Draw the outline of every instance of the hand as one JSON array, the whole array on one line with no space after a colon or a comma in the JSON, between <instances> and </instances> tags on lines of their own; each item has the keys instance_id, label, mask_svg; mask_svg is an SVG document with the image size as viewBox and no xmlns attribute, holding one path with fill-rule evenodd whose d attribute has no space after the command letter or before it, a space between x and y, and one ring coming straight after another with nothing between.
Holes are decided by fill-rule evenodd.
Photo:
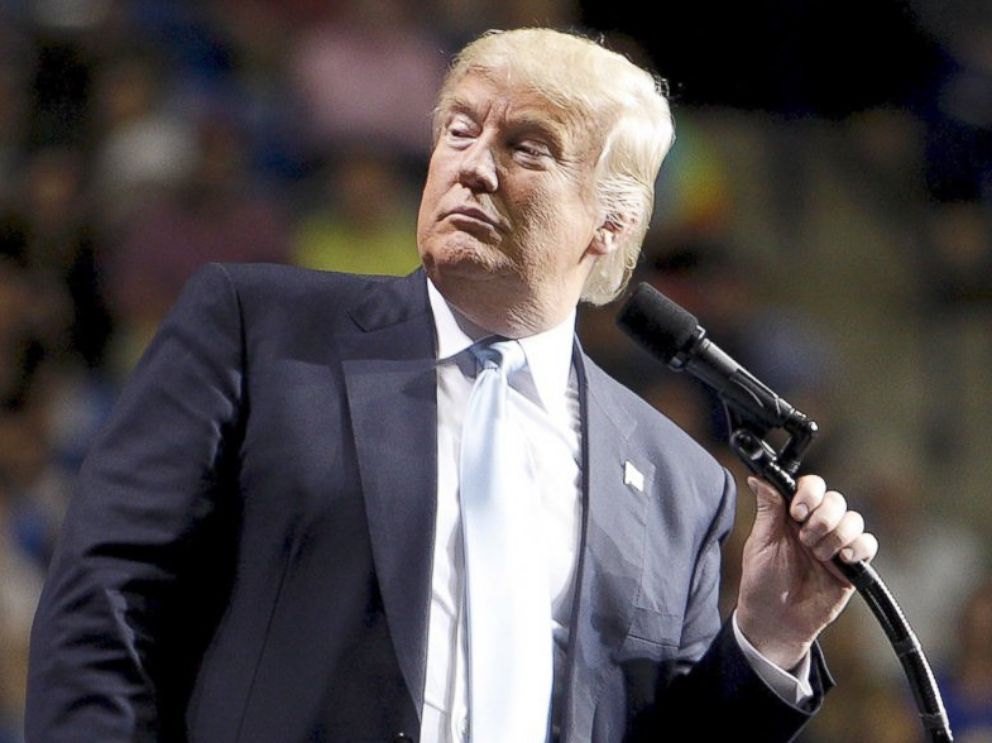
<instances>
[{"instance_id":1,"label":"hand","mask_svg":"<svg viewBox=\"0 0 992 743\"><path fill-rule=\"evenodd\" d=\"M787 511L785 500L766 482L748 477L748 485L757 497L757 512L751 532L744 546L741 583L737 609L738 626L744 635L764 656L784 669L791 669L801 661L820 632L838 616L854 592L854 588L829 561L838 553L845 562L872 560L879 546L874 536L864 530L864 520L857 512L848 510L844 496L834 491L827 491L823 479L812 475L799 478L797 491Z\"/></svg>"}]
</instances>

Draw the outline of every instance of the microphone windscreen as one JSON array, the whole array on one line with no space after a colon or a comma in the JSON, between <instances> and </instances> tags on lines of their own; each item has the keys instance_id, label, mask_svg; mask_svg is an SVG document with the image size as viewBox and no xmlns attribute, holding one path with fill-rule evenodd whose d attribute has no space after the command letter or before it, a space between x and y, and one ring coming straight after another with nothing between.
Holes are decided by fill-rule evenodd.
<instances>
[{"instance_id":1,"label":"microphone windscreen","mask_svg":"<svg viewBox=\"0 0 992 743\"><path fill-rule=\"evenodd\" d=\"M698 327L698 321L693 315L647 283L641 283L634 291L619 313L617 319L618 325L636 341L667 364L681 351L686 349L692 340Z\"/></svg>"}]
</instances>

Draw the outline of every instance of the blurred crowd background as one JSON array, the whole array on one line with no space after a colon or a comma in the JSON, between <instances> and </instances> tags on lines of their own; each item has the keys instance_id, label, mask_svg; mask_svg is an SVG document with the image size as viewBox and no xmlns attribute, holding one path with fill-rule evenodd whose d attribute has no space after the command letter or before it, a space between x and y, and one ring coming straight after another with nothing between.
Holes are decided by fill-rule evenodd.
<instances>
[{"instance_id":1,"label":"blurred crowd background","mask_svg":"<svg viewBox=\"0 0 992 743\"><path fill-rule=\"evenodd\" d=\"M0 743L19 742L27 641L32 614L78 465L137 358L188 275L210 260L276 261L323 269L403 274L417 265L413 226L429 147L429 111L449 55L484 29L539 25L586 30L670 80L679 140L662 171L655 217L638 274L692 310L717 340L824 429L807 461L862 510L883 545L876 564L903 605L933 662L960 742L992 741L992 451L992 36L992 4L985 0L769 0L735 4L700 1L683 8L586 0L0 0ZM911 742L921 739L907 687L893 655L866 609L854 605L823 639L838 686L802 739L808 743ZM724 444L726 427L716 402L690 381L669 373L616 333L613 308L582 311L583 344L603 365L677 420L739 473ZM732 608L739 552L753 506L745 489L737 527L726 547L725 610Z\"/></svg>"}]
</instances>

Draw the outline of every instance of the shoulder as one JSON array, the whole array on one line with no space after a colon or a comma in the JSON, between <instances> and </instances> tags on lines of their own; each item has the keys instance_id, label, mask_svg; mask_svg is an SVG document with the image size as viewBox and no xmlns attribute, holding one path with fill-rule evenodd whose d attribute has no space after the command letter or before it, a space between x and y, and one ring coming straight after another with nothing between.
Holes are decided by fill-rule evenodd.
<instances>
[{"instance_id":1,"label":"shoulder","mask_svg":"<svg viewBox=\"0 0 992 743\"><path fill-rule=\"evenodd\" d=\"M287 265L260 263L211 263L200 269L188 283L195 290L210 290L225 286L230 288L239 298L258 301L299 300L315 297L335 296L338 300L351 295L359 297L370 288L383 283L400 280L396 277L349 274L301 268Z\"/></svg>"},{"instance_id":2,"label":"shoulder","mask_svg":"<svg viewBox=\"0 0 992 743\"><path fill-rule=\"evenodd\" d=\"M215 325L243 350L242 358L249 367L258 369L281 359L294 358L331 360L345 353L399 354L406 352L419 356L433 353L433 325L423 269L402 277L334 273L270 264L212 264L201 269L188 284L173 314L191 334L200 334L203 326Z\"/></svg>"},{"instance_id":3,"label":"shoulder","mask_svg":"<svg viewBox=\"0 0 992 743\"><path fill-rule=\"evenodd\" d=\"M314 322L329 327L359 308L380 303L402 308L427 308L426 282L420 270L405 277L350 274L307 269L277 264L255 263L212 263L204 266L188 281L177 305L233 307L247 327L281 321L296 323Z\"/></svg>"}]
</instances>

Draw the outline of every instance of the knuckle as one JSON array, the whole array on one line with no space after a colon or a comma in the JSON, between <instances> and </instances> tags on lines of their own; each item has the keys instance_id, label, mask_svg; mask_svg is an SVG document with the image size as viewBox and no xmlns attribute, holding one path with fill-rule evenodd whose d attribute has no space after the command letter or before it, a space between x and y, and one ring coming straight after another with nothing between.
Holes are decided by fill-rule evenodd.
<instances>
[{"instance_id":1,"label":"knuckle","mask_svg":"<svg viewBox=\"0 0 992 743\"><path fill-rule=\"evenodd\" d=\"M841 518L835 530L835 532L843 543L848 543L853 541L859 537L863 531L863 520L858 513L849 511Z\"/></svg>"},{"instance_id":2,"label":"knuckle","mask_svg":"<svg viewBox=\"0 0 992 743\"><path fill-rule=\"evenodd\" d=\"M877 554L880 546L876 537L870 533L864 533L863 537L865 541L866 551L866 555L865 559L872 560Z\"/></svg>"},{"instance_id":3,"label":"knuckle","mask_svg":"<svg viewBox=\"0 0 992 743\"><path fill-rule=\"evenodd\" d=\"M843 512L838 510L831 504L825 503L815 510L810 517L809 522L812 528L824 534L837 528L841 521L843 516Z\"/></svg>"},{"instance_id":4,"label":"knuckle","mask_svg":"<svg viewBox=\"0 0 992 743\"><path fill-rule=\"evenodd\" d=\"M810 474L800 478L799 482L800 488L800 492L815 497L816 500L820 500L826 491L826 484L823 478L818 475Z\"/></svg>"},{"instance_id":5,"label":"knuckle","mask_svg":"<svg viewBox=\"0 0 992 743\"><path fill-rule=\"evenodd\" d=\"M803 530L811 534L824 535L829 529L828 519L822 510L815 510L804 525Z\"/></svg>"},{"instance_id":6,"label":"knuckle","mask_svg":"<svg viewBox=\"0 0 992 743\"><path fill-rule=\"evenodd\" d=\"M822 540L813 550L813 552L816 557L821 560L828 560L838 551L839 546L831 544L828 540Z\"/></svg>"},{"instance_id":7,"label":"knuckle","mask_svg":"<svg viewBox=\"0 0 992 743\"><path fill-rule=\"evenodd\" d=\"M834 510L842 513L846 511L847 507L846 499L842 494L837 491L828 491L824 497L824 501Z\"/></svg>"},{"instance_id":8,"label":"knuckle","mask_svg":"<svg viewBox=\"0 0 992 743\"><path fill-rule=\"evenodd\" d=\"M864 532L865 524L864 518L859 512L853 511L847 512L847 517L849 521L849 529L852 534L852 537Z\"/></svg>"},{"instance_id":9,"label":"knuckle","mask_svg":"<svg viewBox=\"0 0 992 743\"><path fill-rule=\"evenodd\" d=\"M826 534L821 541L821 544L835 552L848 544L852 541L844 531L837 529Z\"/></svg>"},{"instance_id":10,"label":"knuckle","mask_svg":"<svg viewBox=\"0 0 992 743\"><path fill-rule=\"evenodd\" d=\"M860 535L857 539L852 542L850 546L853 552L855 559L869 561L876 555L878 545L877 540L870 534L866 533Z\"/></svg>"}]
</instances>

